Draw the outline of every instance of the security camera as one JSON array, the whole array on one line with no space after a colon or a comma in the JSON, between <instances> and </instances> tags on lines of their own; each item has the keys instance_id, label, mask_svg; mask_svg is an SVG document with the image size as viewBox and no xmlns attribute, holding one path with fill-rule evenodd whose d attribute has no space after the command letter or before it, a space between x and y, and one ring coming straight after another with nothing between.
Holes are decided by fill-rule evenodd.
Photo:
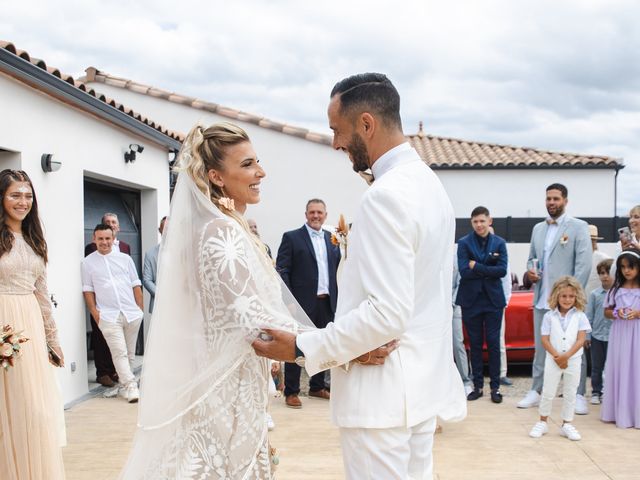
<instances>
[{"instance_id":1,"label":"security camera","mask_svg":"<svg viewBox=\"0 0 640 480\"><path fill-rule=\"evenodd\" d=\"M138 153L142 153L144 149L145 148L141 145L137 144L130 144L129 147L130 150Z\"/></svg>"}]
</instances>

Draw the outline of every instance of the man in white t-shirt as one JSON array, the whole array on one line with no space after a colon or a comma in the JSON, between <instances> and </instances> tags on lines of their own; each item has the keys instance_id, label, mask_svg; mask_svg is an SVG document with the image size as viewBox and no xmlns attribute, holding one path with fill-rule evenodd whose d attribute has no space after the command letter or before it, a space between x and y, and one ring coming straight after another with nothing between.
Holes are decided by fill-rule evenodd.
<instances>
[{"instance_id":1,"label":"man in white t-shirt","mask_svg":"<svg viewBox=\"0 0 640 480\"><path fill-rule=\"evenodd\" d=\"M83 293L88 308L103 334L111 352L112 359L122 386L119 393L130 403L137 403L139 396L138 387L131 366L135 356L136 340L143 316L143 298L141 284L134 263L130 256L113 250L114 233L111 226L99 223L94 230L94 241L98 249L82 260L82 271Z\"/></svg>"}]
</instances>

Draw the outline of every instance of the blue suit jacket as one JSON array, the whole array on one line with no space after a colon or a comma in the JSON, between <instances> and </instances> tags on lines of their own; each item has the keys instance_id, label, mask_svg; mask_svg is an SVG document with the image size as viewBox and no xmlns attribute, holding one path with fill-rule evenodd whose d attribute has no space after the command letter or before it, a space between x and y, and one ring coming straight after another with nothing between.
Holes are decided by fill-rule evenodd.
<instances>
[{"instance_id":1,"label":"blue suit jacket","mask_svg":"<svg viewBox=\"0 0 640 480\"><path fill-rule=\"evenodd\" d=\"M277 255L276 268L285 283L307 315L311 316L315 309L317 301L318 277L318 267L312 242L307 228L303 224L302 228L284 233ZM332 310L335 314L338 293L336 278L337 269L340 259L340 249L331 243L331 234L323 229L327 253L329 284L329 293Z\"/></svg>"},{"instance_id":2,"label":"blue suit jacket","mask_svg":"<svg viewBox=\"0 0 640 480\"><path fill-rule=\"evenodd\" d=\"M505 276L507 271L508 257L505 240L498 236L489 233L487 247L484 255L474 232L459 239L457 248L458 267L461 278L456 299L456 304L467 309L472 309L479 295L487 295L490 302L498 309L504 308L506 304L501 278ZM473 269L469 268L469 263L473 259L476 263Z\"/></svg>"}]
</instances>

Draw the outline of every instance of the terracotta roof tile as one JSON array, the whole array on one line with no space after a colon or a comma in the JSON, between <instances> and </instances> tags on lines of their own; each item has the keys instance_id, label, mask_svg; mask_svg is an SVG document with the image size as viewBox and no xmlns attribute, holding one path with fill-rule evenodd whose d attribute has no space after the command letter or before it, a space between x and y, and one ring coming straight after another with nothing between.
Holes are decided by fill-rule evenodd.
<instances>
[{"instance_id":1,"label":"terracotta roof tile","mask_svg":"<svg viewBox=\"0 0 640 480\"><path fill-rule=\"evenodd\" d=\"M598 168L624 168L622 160L607 156L591 155L545 151L533 148L494 144L428 135L423 132L422 122L420 122L418 134L407 135L408 141L416 150L424 161L435 169L470 168L484 167L489 168L516 168L520 167L543 168L593 167Z\"/></svg>"},{"instance_id":2,"label":"terracotta roof tile","mask_svg":"<svg viewBox=\"0 0 640 480\"><path fill-rule=\"evenodd\" d=\"M92 88L86 86L84 82L74 79L73 76L61 73L59 69L46 65L45 61L31 56L26 51L18 49L10 42L0 40L0 48L5 50L14 55L16 55L54 76L61 79L82 91L119 110L124 112L137 119L142 123L162 133L175 140L182 142L184 139L184 135L178 132L171 131L164 128L147 118L139 114L135 113L132 109L125 107L102 94L98 93ZM121 80L114 77L109 79L109 83L120 87L119 83L126 82L125 80ZM87 72L88 76L94 72ZM147 91L151 88L147 86Z\"/></svg>"}]
</instances>

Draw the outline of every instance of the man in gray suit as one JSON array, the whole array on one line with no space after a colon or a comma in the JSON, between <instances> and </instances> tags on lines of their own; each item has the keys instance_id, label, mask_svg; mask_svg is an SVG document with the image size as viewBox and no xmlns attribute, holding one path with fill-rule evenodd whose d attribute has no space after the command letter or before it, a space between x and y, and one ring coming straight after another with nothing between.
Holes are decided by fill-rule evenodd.
<instances>
[{"instance_id":1,"label":"man in gray suit","mask_svg":"<svg viewBox=\"0 0 640 480\"><path fill-rule=\"evenodd\" d=\"M149 313L152 313L154 304L156 287L157 271L157 266L160 243L159 243L148 251L147 251L144 258L143 277L143 284L145 288L151 295L149 306ZM161 236L165 227L168 216L164 216L161 220L159 227L159 231Z\"/></svg>"},{"instance_id":2,"label":"man in gray suit","mask_svg":"<svg viewBox=\"0 0 640 480\"><path fill-rule=\"evenodd\" d=\"M540 330L543 317L549 310L548 299L554 283L562 275L573 275L584 287L589 279L591 267L591 241L587 223L566 214L565 209L568 202L568 190L563 184L554 183L546 188L546 208L549 216L546 220L535 225L532 232L528 265L528 276L534 283L534 323L535 353L532 368L532 388L517 405L520 409L538 406L543 383L545 352L541 342Z\"/></svg>"}]
</instances>

